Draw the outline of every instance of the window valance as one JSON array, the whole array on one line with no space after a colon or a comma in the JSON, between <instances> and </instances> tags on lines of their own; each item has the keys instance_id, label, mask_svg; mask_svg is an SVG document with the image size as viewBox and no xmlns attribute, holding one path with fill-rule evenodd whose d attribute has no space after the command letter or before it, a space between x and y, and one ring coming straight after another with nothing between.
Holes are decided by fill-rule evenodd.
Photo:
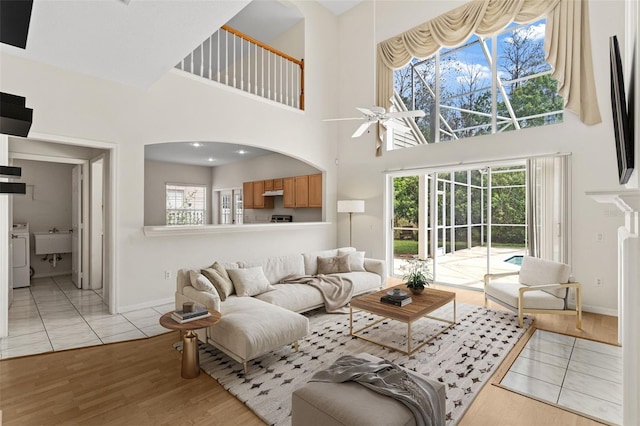
<instances>
[{"instance_id":1,"label":"window valance","mask_svg":"<svg viewBox=\"0 0 640 426\"><path fill-rule=\"evenodd\" d=\"M377 53L377 104L389 108L393 90L393 71L402 68L414 58L427 58L443 47L454 47L464 42L473 34L489 36L508 26L512 22L529 23L546 16L547 20L544 47L547 61L553 70L552 75L558 82L558 93L564 97L565 108L579 115L581 121L589 125L601 122L594 82L588 12L588 0L475 0L378 44ZM377 155L381 153L381 141L378 140Z\"/></svg>"}]
</instances>

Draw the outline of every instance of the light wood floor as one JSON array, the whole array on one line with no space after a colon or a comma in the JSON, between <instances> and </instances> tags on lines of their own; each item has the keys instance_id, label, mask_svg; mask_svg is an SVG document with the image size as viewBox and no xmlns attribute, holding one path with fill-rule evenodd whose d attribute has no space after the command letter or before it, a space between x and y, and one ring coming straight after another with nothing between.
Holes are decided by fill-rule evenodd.
<instances>
[{"instance_id":1,"label":"light wood floor","mask_svg":"<svg viewBox=\"0 0 640 426\"><path fill-rule=\"evenodd\" d=\"M164 424L181 425L260 425L264 424L250 410L228 393L214 380L204 373L194 380L180 379L180 354L172 348L172 343L179 340L179 333L171 333L146 339L0 361L0 425L120 425L127 424L150 425ZM482 390L460 423L461 426L504 425L592 425L599 424L588 419L508 391L488 383ZM616 341L617 323L615 317L584 313L583 332L576 331L574 317L557 315L536 316L534 327L611 343ZM456 290L458 302L484 304L483 294L466 290ZM491 379L494 383L503 375L525 342L522 339ZM500 306L491 304L494 309Z\"/></svg>"}]
</instances>

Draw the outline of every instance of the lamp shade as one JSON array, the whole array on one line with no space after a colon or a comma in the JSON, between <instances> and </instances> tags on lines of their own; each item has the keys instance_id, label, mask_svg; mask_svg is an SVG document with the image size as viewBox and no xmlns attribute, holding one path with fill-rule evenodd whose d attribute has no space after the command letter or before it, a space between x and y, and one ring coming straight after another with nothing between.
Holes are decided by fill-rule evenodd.
<instances>
[{"instance_id":1,"label":"lamp shade","mask_svg":"<svg viewBox=\"0 0 640 426\"><path fill-rule=\"evenodd\" d=\"M342 213L363 213L365 210L365 200L339 200L337 203L337 212Z\"/></svg>"}]
</instances>

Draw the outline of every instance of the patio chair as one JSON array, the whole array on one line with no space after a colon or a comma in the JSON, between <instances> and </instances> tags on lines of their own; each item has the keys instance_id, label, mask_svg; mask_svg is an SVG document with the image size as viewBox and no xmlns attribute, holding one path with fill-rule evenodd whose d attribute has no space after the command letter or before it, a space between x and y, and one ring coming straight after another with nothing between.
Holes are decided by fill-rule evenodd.
<instances>
[{"instance_id":1,"label":"patio chair","mask_svg":"<svg viewBox=\"0 0 640 426\"><path fill-rule=\"evenodd\" d=\"M569 282L570 269L568 265L560 263L527 256L523 256L520 272L516 272L493 274L485 274L484 279L485 306L488 299L493 301L513 311L518 313L518 326L523 327L523 313L543 313L576 315L576 328L581 329L582 314L581 299L581 284L576 282ZM574 288L576 295L575 309L569 308L567 302L569 288ZM518 275L518 281L512 280L493 281L494 279Z\"/></svg>"}]
</instances>

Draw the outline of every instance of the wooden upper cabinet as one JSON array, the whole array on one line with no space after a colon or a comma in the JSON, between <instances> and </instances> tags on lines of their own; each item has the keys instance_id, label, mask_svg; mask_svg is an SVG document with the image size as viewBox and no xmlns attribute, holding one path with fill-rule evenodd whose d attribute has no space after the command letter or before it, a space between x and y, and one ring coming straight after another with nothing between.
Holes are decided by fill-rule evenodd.
<instances>
[{"instance_id":1,"label":"wooden upper cabinet","mask_svg":"<svg viewBox=\"0 0 640 426\"><path fill-rule=\"evenodd\" d=\"M243 182L243 209L272 209L274 204L273 197L265 197L262 195L265 191L264 181L257 181L253 182Z\"/></svg>"},{"instance_id":2,"label":"wooden upper cabinet","mask_svg":"<svg viewBox=\"0 0 640 426\"><path fill-rule=\"evenodd\" d=\"M322 208L322 174L308 175L309 180L308 185L308 206L311 208Z\"/></svg>"},{"instance_id":3,"label":"wooden upper cabinet","mask_svg":"<svg viewBox=\"0 0 640 426\"><path fill-rule=\"evenodd\" d=\"M273 179L273 190L283 190L283 178L279 178L277 179Z\"/></svg>"},{"instance_id":4,"label":"wooden upper cabinet","mask_svg":"<svg viewBox=\"0 0 640 426\"><path fill-rule=\"evenodd\" d=\"M270 191L274 190L274 179L264 180L264 190L266 191Z\"/></svg>"},{"instance_id":5,"label":"wooden upper cabinet","mask_svg":"<svg viewBox=\"0 0 640 426\"><path fill-rule=\"evenodd\" d=\"M254 181L253 184L253 195L254 209L273 209L274 201L273 197L265 197L262 195L265 191L265 181Z\"/></svg>"},{"instance_id":6,"label":"wooden upper cabinet","mask_svg":"<svg viewBox=\"0 0 640 426\"><path fill-rule=\"evenodd\" d=\"M293 177L282 178L283 184L283 208L296 208L295 202L296 198L295 187L295 181Z\"/></svg>"},{"instance_id":7,"label":"wooden upper cabinet","mask_svg":"<svg viewBox=\"0 0 640 426\"><path fill-rule=\"evenodd\" d=\"M254 209L254 186L253 182L243 182L243 209Z\"/></svg>"},{"instance_id":8,"label":"wooden upper cabinet","mask_svg":"<svg viewBox=\"0 0 640 426\"><path fill-rule=\"evenodd\" d=\"M299 176L295 177L295 207L309 207L309 175Z\"/></svg>"}]
</instances>

